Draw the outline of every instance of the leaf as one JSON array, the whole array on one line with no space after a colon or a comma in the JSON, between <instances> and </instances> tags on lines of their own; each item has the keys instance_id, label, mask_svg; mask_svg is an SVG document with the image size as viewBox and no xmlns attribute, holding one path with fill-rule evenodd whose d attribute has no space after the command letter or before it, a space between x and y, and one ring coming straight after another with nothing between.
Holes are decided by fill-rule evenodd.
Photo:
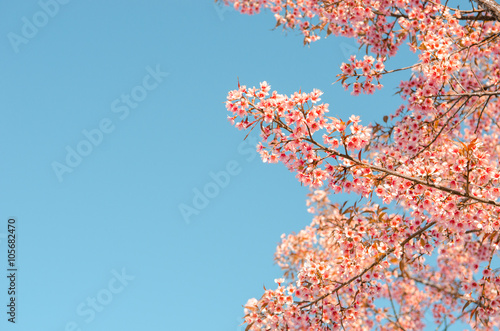
<instances>
[{"instance_id":1,"label":"leaf","mask_svg":"<svg viewBox=\"0 0 500 331\"><path fill-rule=\"evenodd\" d=\"M252 311L256 311L257 309L257 307L253 306L242 306L245 308Z\"/></svg>"},{"instance_id":2,"label":"leaf","mask_svg":"<svg viewBox=\"0 0 500 331\"><path fill-rule=\"evenodd\" d=\"M347 203L347 202L346 200L340 208L339 207L339 211L342 215L344 213L342 212L344 208Z\"/></svg>"},{"instance_id":3,"label":"leaf","mask_svg":"<svg viewBox=\"0 0 500 331\"><path fill-rule=\"evenodd\" d=\"M473 319L475 314L477 313L477 308L476 308L472 310L471 313L469 320L469 322Z\"/></svg>"},{"instance_id":4,"label":"leaf","mask_svg":"<svg viewBox=\"0 0 500 331\"><path fill-rule=\"evenodd\" d=\"M252 324L247 325L247 328L246 326L245 331L248 331L252 326L255 322L250 323Z\"/></svg>"},{"instance_id":5,"label":"leaf","mask_svg":"<svg viewBox=\"0 0 500 331\"><path fill-rule=\"evenodd\" d=\"M383 118L383 120L386 124L388 120L388 116L386 114Z\"/></svg>"},{"instance_id":6,"label":"leaf","mask_svg":"<svg viewBox=\"0 0 500 331\"><path fill-rule=\"evenodd\" d=\"M464 311L467 307L468 306L469 306L471 302L469 301L467 301L467 302L462 309L462 312L464 312Z\"/></svg>"}]
</instances>

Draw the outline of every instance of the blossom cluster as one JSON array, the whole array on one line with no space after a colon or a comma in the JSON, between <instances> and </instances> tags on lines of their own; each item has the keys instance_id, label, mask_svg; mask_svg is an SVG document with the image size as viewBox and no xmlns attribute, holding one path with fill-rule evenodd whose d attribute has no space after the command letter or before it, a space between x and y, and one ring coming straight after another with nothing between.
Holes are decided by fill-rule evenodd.
<instances>
[{"instance_id":1,"label":"blossom cluster","mask_svg":"<svg viewBox=\"0 0 500 331\"><path fill-rule=\"evenodd\" d=\"M332 330L341 329L368 330L376 326L381 330L420 330L425 328L425 312L431 310L435 325L450 325L460 320L476 329L492 330L500 325L500 270L498 263L500 240L500 127L497 122L500 117L500 23L484 9L460 10L435 1L405 0L355 0L333 1L293 0L223 0L243 13L254 14L268 7L274 14L278 25L303 32L305 44L317 40L322 33L354 38L368 53L362 60L354 56L340 66L339 80L352 95L371 94L381 87L382 76L398 71L412 72L397 88L403 104L390 115L384 117L384 124L361 125L360 118L354 115L345 120L331 115L328 103L320 103L322 92L318 90L283 95L271 90L267 82L251 88L241 85L228 93L226 104L230 122L241 130L260 129L262 139L257 148L264 162L284 164L300 182L313 190L308 201L309 211L314 214L313 222L297 234L283 235L275 256L276 262L284 271L284 279L277 280L278 289L266 291L261 299L252 299L246 304L245 320L250 330ZM418 62L405 68L389 69L389 58L396 56L403 44L418 55ZM341 207L330 202L327 195L342 192L353 193L363 197L365 206ZM396 207L402 214L389 214L374 201ZM389 306L380 305L379 299L389 300ZM428 262L431 255L437 263Z\"/></svg>"}]
</instances>

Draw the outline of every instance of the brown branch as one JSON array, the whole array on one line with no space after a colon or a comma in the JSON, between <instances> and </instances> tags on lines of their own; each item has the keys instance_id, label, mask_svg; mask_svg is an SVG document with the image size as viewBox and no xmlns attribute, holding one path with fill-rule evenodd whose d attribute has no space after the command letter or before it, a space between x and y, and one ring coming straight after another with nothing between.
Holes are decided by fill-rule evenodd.
<instances>
[{"instance_id":1,"label":"brown branch","mask_svg":"<svg viewBox=\"0 0 500 331\"><path fill-rule=\"evenodd\" d=\"M431 183L422 179L409 176L381 167L367 163L357 160L349 155L341 153L337 151L328 149L315 141L308 138L304 139L308 141L315 144L319 147L331 154L348 160L360 166L366 167L373 170L404 179L439 190L463 197L469 199L474 200L478 202L495 206L500 207L500 203L471 195L443 186L437 184Z\"/></svg>"},{"instance_id":2,"label":"brown branch","mask_svg":"<svg viewBox=\"0 0 500 331\"><path fill-rule=\"evenodd\" d=\"M494 17L481 15L486 11L484 10L480 10L468 11L460 10L460 12L473 13L477 13L477 15L462 15L461 17L457 18L458 20L467 21L494 21L498 20ZM408 15L402 14L400 12L400 14L393 12L388 13L387 15L377 11L376 10L372 10L373 13L380 16L388 16L396 18L402 18L409 19ZM438 17L433 16L429 16L433 19L435 19Z\"/></svg>"},{"instance_id":3,"label":"brown branch","mask_svg":"<svg viewBox=\"0 0 500 331\"><path fill-rule=\"evenodd\" d=\"M462 294L458 292L453 292L444 288L441 287L435 284L422 279L407 275L404 277L400 275L400 277L410 279L423 285L431 287L435 289L440 292L453 296L455 299L459 299L475 304L480 307L485 308L486 308L482 303L470 298L469 298Z\"/></svg>"},{"instance_id":4,"label":"brown branch","mask_svg":"<svg viewBox=\"0 0 500 331\"><path fill-rule=\"evenodd\" d=\"M419 184L455 195L482 203L500 207L500 203L495 202L494 200L490 200L465 193L443 186L430 182L426 180L405 175L389 169L364 162L356 159L346 153L346 155L335 150L330 149L317 142L317 141L310 137L308 138L300 138L303 140L308 141L327 153L334 156L348 160L356 165L368 168L372 170L390 175L411 181L411 182ZM288 131L293 132L290 128L279 119L275 120L275 122L279 126ZM255 109L263 113L262 109L258 108L249 100L246 101Z\"/></svg>"},{"instance_id":5,"label":"brown branch","mask_svg":"<svg viewBox=\"0 0 500 331\"><path fill-rule=\"evenodd\" d=\"M496 1L492 0L473 0L476 2L483 8L488 10L496 20L500 22L500 6Z\"/></svg>"},{"instance_id":6,"label":"brown branch","mask_svg":"<svg viewBox=\"0 0 500 331\"><path fill-rule=\"evenodd\" d=\"M447 119L446 123L442 126L440 130L435 137L416 154L410 159L414 159L417 157L426 150L433 144L434 144L444 130L453 119L458 113L466 104L470 98L469 96L464 102L462 106L460 106L454 114ZM458 102L461 98L460 97L450 109Z\"/></svg>"},{"instance_id":7,"label":"brown branch","mask_svg":"<svg viewBox=\"0 0 500 331\"><path fill-rule=\"evenodd\" d=\"M500 96L500 91L491 92L485 91L481 91L483 92L470 92L458 93L450 94L434 95L424 96L427 97L437 98L456 97L470 97L475 96L479 97L488 96L492 97L493 96Z\"/></svg>"},{"instance_id":8,"label":"brown branch","mask_svg":"<svg viewBox=\"0 0 500 331\"><path fill-rule=\"evenodd\" d=\"M387 287L390 301L392 309L394 313L396 321L395 322L396 326L402 330L405 331L407 330L401 325L399 317L394 304L390 288L390 286Z\"/></svg>"},{"instance_id":9,"label":"brown branch","mask_svg":"<svg viewBox=\"0 0 500 331\"><path fill-rule=\"evenodd\" d=\"M332 292L325 294L321 296L317 299L299 308L302 309L311 306L327 297L328 296L333 294L338 293L339 290L348 285L357 279L361 277L370 270L377 265L389 255L395 251L396 247L395 247L388 250L377 258L371 265L366 268L359 274L353 277L333 290ZM411 240L415 238L423 233L436 224L435 221L428 224L422 228L418 231L414 233L398 245L403 247Z\"/></svg>"}]
</instances>

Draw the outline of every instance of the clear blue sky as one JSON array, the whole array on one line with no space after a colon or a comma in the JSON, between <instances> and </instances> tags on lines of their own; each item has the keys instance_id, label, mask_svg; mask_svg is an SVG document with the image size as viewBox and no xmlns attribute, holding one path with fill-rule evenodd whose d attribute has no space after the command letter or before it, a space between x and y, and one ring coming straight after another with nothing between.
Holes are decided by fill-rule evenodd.
<instances>
[{"instance_id":1,"label":"clear blue sky","mask_svg":"<svg viewBox=\"0 0 500 331\"><path fill-rule=\"evenodd\" d=\"M245 134L230 126L224 104L227 92L236 87L238 77L242 84L255 85L265 80L281 93L318 88L324 91L323 101L330 104L331 114L348 117L352 114L362 115L364 125L394 111L400 102L390 87L371 97L354 98L334 83L339 65L357 46L350 40L328 38L305 48L298 32L271 31L275 23L272 13L248 16L216 7L211 0L101 1L61 1L57 9L50 0L1 1L0 6L0 105L1 109L0 134L0 262L5 273L7 220L14 215L17 221L17 325L7 322L7 277L0 280L0 330L176 330L238 331L246 299L262 295L262 284L271 287L281 274L272 257L281 234L300 230L312 220L304 205L307 191L283 165L262 164L251 142L242 143ZM198 208L188 217L182 217L182 207ZM196 198L198 190L212 196L205 201Z\"/></svg>"}]
</instances>

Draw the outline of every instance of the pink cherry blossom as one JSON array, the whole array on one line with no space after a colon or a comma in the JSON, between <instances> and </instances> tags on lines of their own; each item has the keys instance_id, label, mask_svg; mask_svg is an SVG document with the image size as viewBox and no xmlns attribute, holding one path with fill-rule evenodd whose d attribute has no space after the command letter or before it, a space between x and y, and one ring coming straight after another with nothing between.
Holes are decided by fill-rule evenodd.
<instances>
[{"instance_id":1,"label":"pink cherry blossom","mask_svg":"<svg viewBox=\"0 0 500 331\"><path fill-rule=\"evenodd\" d=\"M337 81L353 95L373 94L382 87L383 76L398 72L407 73L406 78L395 87L402 103L397 109L373 109L387 114L376 123L367 125L356 113L347 119L336 116L327 103L320 103L321 90L297 92L287 95L272 91L267 81L252 89L242 85L228 93L226 104L229 122L240 130L260 130L262 140L257 147L263 161L271 163L281 162L292 172L300 183L313 189L307 200L308 211L313 215L311 224L295 234L282 235L274 259L283 271L283 278L276 279L277 289L265 289L260 299L250 299L244 307L247 330L422 330L432 326L444 329L457 327L458 320L476 330L494 330L500 328L500 269L498 256L500 248L500 124L500 6L496 1L474 0L474 7L457 9L447 2L415 0L348 0L344 1L288 0L221 0L242 13L254 15L268 8L283 29L297 29L304 37L304 43L309 44L331 34L354 39L368 54L361 59L353 55L345 63L341 63ZM400 48L407 48L416 53L418 61L403 68L391 68L390 58L398 56ZM360 196L356 204L340 204L331 202L332 195L347 192Z\"/></svg>"}]
</instances>

